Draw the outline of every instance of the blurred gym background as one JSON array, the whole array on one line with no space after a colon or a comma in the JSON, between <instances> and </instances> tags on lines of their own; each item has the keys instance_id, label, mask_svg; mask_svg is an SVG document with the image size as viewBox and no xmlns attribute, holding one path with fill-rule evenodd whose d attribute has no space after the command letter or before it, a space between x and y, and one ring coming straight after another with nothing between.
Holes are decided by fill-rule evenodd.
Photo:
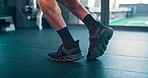
<instances>
[{"instance_id":1,"label":"blurred gym background","mask_svg":"<svg viewBox=\"0 0 148 78\"><path fill-rule=\"evenodd\" d=\"M100 21L106 25L112 26L115 27L124 27L122 28L129 27L148 27L148 1L146 0L109 0L105 1L97 0L81 0L82 4L86 7L94 18ZM37 19L41 20L41 26L43 26L43 28L51 28L44 16L45 15L36 16L38 15L40 10L38 5L37 0L0 0L0 29L6 31L10 31L19 28L38 28L37 21ZM79 27L83 26L83 24L80 20L67 10L63 7L61 6L63 16L68 26L74 26Z\"/></svg>"}]
</instances>

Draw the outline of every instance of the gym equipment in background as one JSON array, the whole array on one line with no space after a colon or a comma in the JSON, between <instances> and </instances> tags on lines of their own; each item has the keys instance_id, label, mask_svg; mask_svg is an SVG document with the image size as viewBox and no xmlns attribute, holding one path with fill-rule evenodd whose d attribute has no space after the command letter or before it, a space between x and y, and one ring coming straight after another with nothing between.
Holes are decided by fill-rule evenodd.
<instances>
[{"instance_id":1,"label":"gym equipment in background","mask_svg":"<svg viewBox=\"0 0 148 78\"><path fill-rule=\"evenodd\" d=\"M38 5L38 4L37 0L26 0L26 1L23 7L22 6L22 11L26 16L27 20L36 19L36 24L39 28L39 30L42 30L43 29L42 22L43 13L41 9L37 7Z\"/></svg>"},{"instance_id":2,"label":"gym equipment in background","mask_svg":"<svg viewBox=\"0 0 148 78\"><path fill-rule=\"evenodd\" d=\"M0 16L0 31L6 31L4 32L11 31L15 31L15 27L12 19L12 16Z\"/></svg>"}]
</instances>

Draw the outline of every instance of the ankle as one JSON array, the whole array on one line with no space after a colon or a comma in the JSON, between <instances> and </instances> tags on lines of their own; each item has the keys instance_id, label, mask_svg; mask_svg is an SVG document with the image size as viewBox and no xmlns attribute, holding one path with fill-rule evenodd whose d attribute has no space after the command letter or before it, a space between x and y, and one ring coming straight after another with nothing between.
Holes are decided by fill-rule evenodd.
<instances>
[{"instance_id":1,"label":"ankle","mask_svg":"<svg viewBox=\"0 0 148 78\"><path fill-rule=\"evenodd\" d=\"M64 48L69 49L71 49L75 47L79 47L79 41L77 41L79 40L75 41L72 43L66 43L64 44Z\"/></svg>"}]
</instances>

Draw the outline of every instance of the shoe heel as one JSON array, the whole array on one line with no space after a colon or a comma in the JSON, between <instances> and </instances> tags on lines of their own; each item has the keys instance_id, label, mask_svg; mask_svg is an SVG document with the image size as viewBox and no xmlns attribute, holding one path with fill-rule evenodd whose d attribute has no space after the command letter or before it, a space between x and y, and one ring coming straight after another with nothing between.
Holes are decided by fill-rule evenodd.
<instances>
[{"instance_id":1,"label":"shoe heel","mask_svg":"<svg viewBox=\"0 0 148 78\"><path fill-rule=\"evenodd\" d=\"M112 37L113 35L113 29L110 27L107 28L108 34L108 36L107 37L109 41Z\"/></svg>"}]
</instances>

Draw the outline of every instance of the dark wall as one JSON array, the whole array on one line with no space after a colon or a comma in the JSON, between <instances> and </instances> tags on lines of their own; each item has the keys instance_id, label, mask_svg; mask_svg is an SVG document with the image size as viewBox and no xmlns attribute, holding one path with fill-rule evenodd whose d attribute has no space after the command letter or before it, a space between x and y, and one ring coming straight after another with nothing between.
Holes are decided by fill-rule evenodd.
<instances>
[{"instance_id":1,"label":"dark wall","mask_svg":"<svg viewBox=\"0 0 148 78\"><path fill-rule=\"evenodd\" d=\"M1 6L0 11L0 16L12 16L13 18L14 23L16 26L16 18L15 20L16 16L16 12L15 9L17 8L13 7L4 7L2 8Z\"/></svg>"},{"instance_id":2,"label":"dark wall","mask_svg":"<svg viewBox=\"0 0 148 78\"><path fill-rule=\"evenodd\" d=\"M16 5L16 0L4 0L4 4L1 8L0 6L0 15L3 16L12 16L14 21L15 26L16 24L16 13L15 9L16 11L15 3Z\"/></svg>"},{"instance_id":3,"label":"dark wall","mask_svg":"<svg viewBox=\"0 0 148 78\"><path fill-rule=\"evenodd\" d=\"M5 2L4 6L2 7L0 7L0 16L12 16L13 18L14 24L15 22L15 27L17 28L21 28L35 26L35 20L34 22L30 21L29 22L26 18L26 16L22 11L22 6L23 8L26 2L26 0L4 0Z\"/></svg>"},{"instance_id":4,"label":"dark wall","mask_svg":"<svg viewBox=\"0 0 148 78\"><path fill-rule=\"evenodd\" d=\"M7 6L16 6L16 0L6 0L7 2Z\"/></svg>"},{"instance_id":5,"label":"dark wall","mask_svg":"<svg viewBox=\"0 0 148 78\"><path fill-rule=\"evenodd\" d=\"M28 22L25 15L22 11L22 7L24 6L25 0L17 0L16 3L16 19L17 25L15 25L19 28L26 27L28 26L27 23Z\"/></svg>"},{"instance_id":6,"label":"dark wall","mask_svg":"<svg viewBox=\"0 0 148 78\"><path fill-rule=\"evenodd\" d=\"M120 7L126 7L131 8L133 12L133 16L148 16L148 4L120 4L119 8Z\"/></svg>"}]
</instances>

